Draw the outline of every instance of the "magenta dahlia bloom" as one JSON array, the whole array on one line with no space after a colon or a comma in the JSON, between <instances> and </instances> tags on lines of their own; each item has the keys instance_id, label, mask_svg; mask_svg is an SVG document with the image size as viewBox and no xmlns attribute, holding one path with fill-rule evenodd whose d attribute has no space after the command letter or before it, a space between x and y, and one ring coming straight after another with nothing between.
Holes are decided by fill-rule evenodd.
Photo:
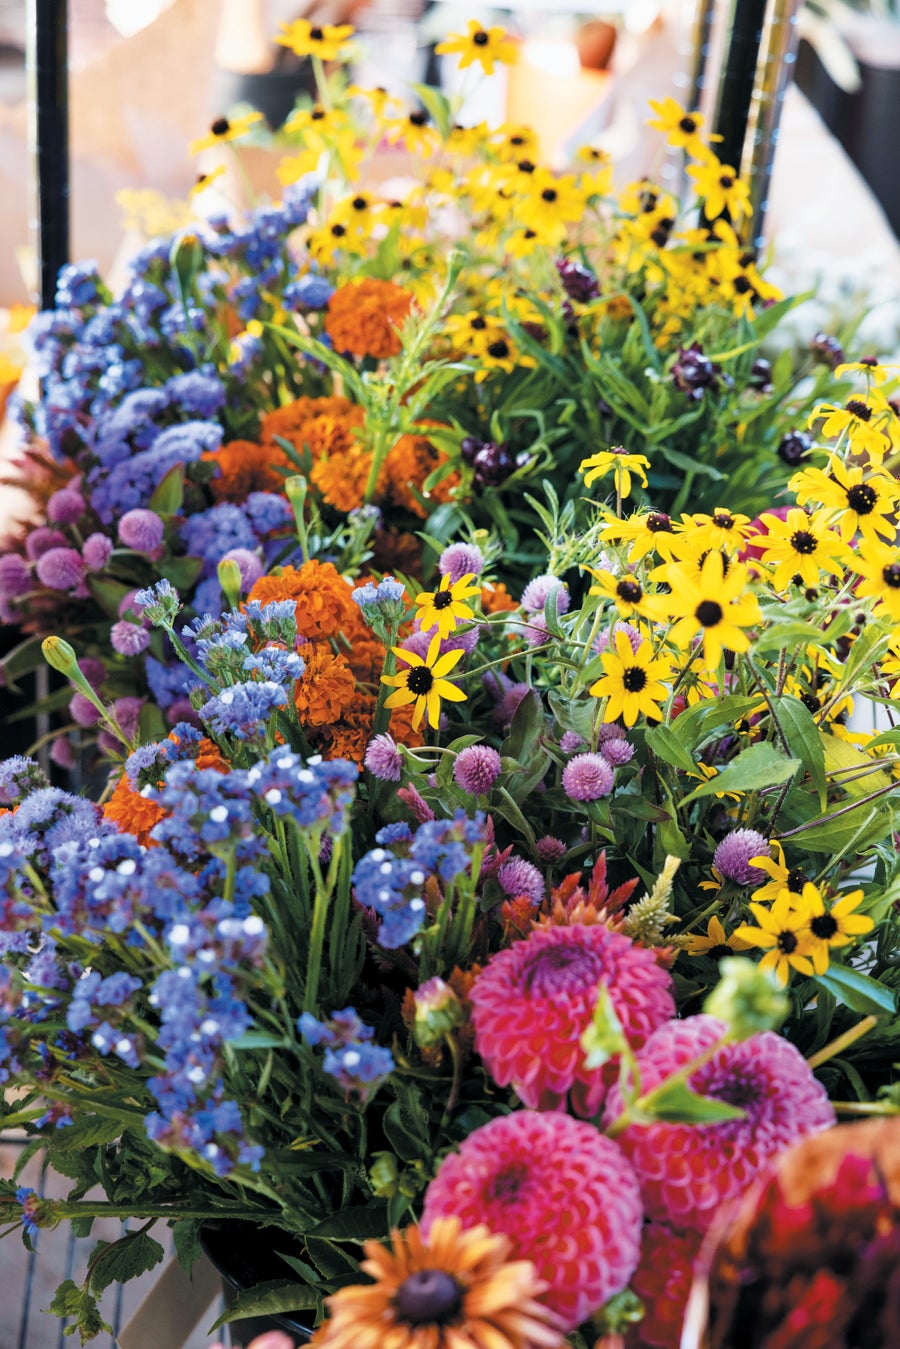
<instances>
[{"instance_id":1,"label":"magenta dahlia bloom","mask_svg":"<svg viewBox=\"0 0 900 1349\"><path fill-rule=\"evenodd\" d=\"M692 1090L744 1109L746 1118L703 1126L659 1122L627 1127L618 1139L638 1173L648 1217L681 1229L704 1231L723 1202L739 1197L768 1160L799 1139L835 1124L835 1114L825 1091L793 1044L770 1031L723 1047L688 1079ZM637 1057L642 1092L650 1091L671 1073L697 1057L725 1033L725 1023L705 1014L663 1024L649 1039ZM621 1098L617 1086L610 1092L603 1123L609 1125L621 1112Z\"/></svg>"},{"instance_id":2,"label":"magenta dahlia bloom","mask_svg":"<svg viewBox=\"0 0 900 1349\"><path fill-rule=\"evenodd\" d=\"M421 1225L426 1238L435 1219L458 1214L464 1229L485 1223L493 1233L507 1235L513 1247L509 1258L531 1260L548 1287L540 1299L562 1317L569 1331L626 1286L638 1262L642 1214L638 1185L632 1170L616 1144L599 1133L594 1126L558 1112L543 1114L525 1110L494 1119L469 1134L458 1151L445 1159L427 1190Z\"/></svg>"},{"instance_id":3,"label":"magenta dahlia bloom","mask_svg":"<svg viewBox=\"0 0 900 1349\"><path fill-rule=\"evenodd\" d=\"M766 878L765 873L759 868L750 865L750 859L759 856L771 856L771 849L765 837L756 830L743 828L733 831L724 837L716 849L713 860L716 868L724 878L742 886L763 883Z\"/></svg>"},{"instance_id":4,"label":"magenta dahlia bloom","mask_svg":"<svg viewBox=\"0 0 900 1349\"><path fill-rule=\"evenodd\" d=\"M562 786L568 798L579 801L591 801L599 799L607 795L612 791L614 783L614 770L603 754L591 753L584 753L575 756L566 764L562 776Z\"/></svg>"},{"instance_id":5,"label":"magenta dahlia bloom","mask_svg":"<svg viewBox=\"0 0 900 1349\"><path fill-rule=\"evenodd\" d=\"M120 540L126 547L141 553L154 553L162 545L164 534L164 524L160 516L150 509L136 508L123 515L118 525L118 535Z\"/></svg>"},{"instance_id":6,"label":"magenta dahlia bloom","mask_svg":"<svg viewBox=\"0 0 900 1349\"><path fill-rule=\"evenodd\" d=\"M51 589L62 591L74 590L84 578L84 562L78 550L68 547L52 547L38 558L36 569L37 577L41 583Z\"/></svg>"},{"instance_id":7,"label":"magenta dahlia bloom","mask_svg":"<svg viewBox=\"0 0 900 1349\"><path fill-rule=\"evenodd\" d=\"M473 745L465 748L459 752L454 763L453 776L460 787L469 794L475 796L486 794L496 782L501 770L501 761L499 753L494 748L484 745Z\"/></svg>"},{"instance_id":8,"label":"magenta dahlia bloom","mask_svg":"<svg viewBox=\"0 0 900 1349\"><path fill-rule=\"evenodd\" d=\"M635 1333L641 1349L679 1349L686 1306L692 1282L693 1268L702 1237L697 1232L681 1233L659 1223L651 1222L645 1226L642 1234L640 1263L631 1281L631 1287L644 1304L645 1313Z\"/></svg>"},{"instance_id":9,"label":"magenta dahlia bloom","mask_svg":"<svg viewBox=\"0 0 900 1349\"><path fill-rule=\"evenodd\" d=\"M473 544L455 543L445 548L440 557L437 568L442 576L448 575L453 584L466 575L479 576L485 564L484 557L479 548Z\"/></svg>"},{"instance_id":10,"label":"magenta dahlia bloom","mask_svg":"<svg viewBox=\"0 0 900 1349\"><path fill-rule=\"evenodd\" d=\"M524 939L493 956L475 980L470 994L477 1049L493 1079L501 1086L511 1085L526 1106L541 1110L565 1109L568 1096L574 1113L590 1118L599 1111L618 1070L616 1061L588 1070L580 1038L590 1023L596 1004L598 984L605 984L628 1041L638 1050L656 1028L675 1014L670 975L659 966L653 953L601 924L536 928Z\"/></svg>"}]
</instances>

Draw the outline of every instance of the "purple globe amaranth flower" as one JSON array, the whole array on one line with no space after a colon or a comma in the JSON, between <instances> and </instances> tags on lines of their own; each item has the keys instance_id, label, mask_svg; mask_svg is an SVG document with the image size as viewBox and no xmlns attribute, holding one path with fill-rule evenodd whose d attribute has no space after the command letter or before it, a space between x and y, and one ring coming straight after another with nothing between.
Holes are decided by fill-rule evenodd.
<instances>
[{"instance_id":1,"label":"purple globe amaranth flower","mask_svg":"<svg viewBox=\"0 0 900 1349\"><path fill-rule=\"evenodd\" d=\"M86 502L80 491L71 485L52 494L47 503L47 517L50 522L62 524L71 524L76 522L86 510Z\"/></svg>"},{"instance_id":2,"label":"purple globe amaranth flower","mask_svg":"<svg viewBox=\"0 0 900 1349\"><path fill-rule=\"evenodd\" d=\"M118 524L118 536L124 546L138 552L148 554L156 553L162 544L164 535L164 524L160 516L150 509L137 508L129 511L123 515Z\"/></svg>"},{"instance_id":3,"label":"purple globe amaranth flower","mask_svg":"<svg viewBox=\"0 0 900 1349\"><path fill-rule=\"evenodd\" d=\"M0 556L0 594L9 599L15 599L31 590L32 582L30 570L19 554L13 553Z\"/></svg>"},{"instance_id":4,"label":"purple globe amaranth flower","mask_svg":"<svg viewBox=\"0 0 900 1349\"><path fill-rule=\"evenodd\" d=\"M25 540L25 550L29 560L36 561L50 550L68 546L68 540L60 531L46 526L40 526L28 534Z\"/></svg>"},{"instance_id":5,"label":"purple globe amaranth flower","mask_svg":"<svg viewBox=\"0 0 900 1349\"><path fill-rule=\"evenodd\" d=\"M367 746L364 757L364 765L377 779L384 781L400 781L402 776L402 754L395 740L387 733L381 733L373 738Z\"/></svg>"},{"instance_id":6,"label":"purple globe amaranth flower","mask_svg":"<svg viewBox=\"0 0 900 1349\"><path fill-rule=\"evenodd\" d=\"M545 891L544 879L536 866L521 857L513 857L501 865L497 872L497 880L506 894L514 898L524 894L536 905L540 904L544 897Z\"/></svg>"},{"instance_id":7,"label":"purple globe amaranth flower","mask_svg":"<svg viewBox=\"0 0 900 1349\"><path fill-rule=\"evenodd\" d=\"M37 575L40 582L50 589L62 591L74 590L80 585L84 577L84 562L79 551L70 547L53 547L38 558L36 569Z\"/></svg>"},{"instance_id":8,"label":"purple globe amaranth flower","mask_svg":"<svg viewBox=\"0 0 900 1349\"><path fill-rule=\"evenodd\" d=\"M716 392L719 386L720 367L705 355L701 346L697 341L686 347L680 347L678 357L672 367L671 374L675 387L694 402L701 401L705 391Z\"/></svg>"},{"instance_id":9,"label":"purple globe amaranth flower","mask_svg":"<svg viewBox=\"0 0 900 1349\"><path fill-rule=\"evenodd\" d=\"M573 259L558 257L554 264L566 295L577 303L587 303L599 295L599 286L596 273Z\"/></svg>"},{"instance_id":10,"label":"purple globe amaranth flower","mask_svg":"<svg viewBox=\"0 0 900 1349\"><path fill-rule=\"evenodd\" d=\"M84 563L89 572L101 572L106 568L113 550L112 540L102 533L96 532L88 536L83 545L82 552Z\"/></svg>"},{"instance_id":11,"label":"purple globe amaranth flower","mask_svg":"<svg viewBox=\"0 0 900 1349\"><path fill-rule=\"evenodd\" d=\"M623 765L631 760L635 753L635 747L624 737L615 736L606 740L599 746L600 753L609 765L614 768Z\"/></svg>"},{"instance_id":12,"label":"purple globe amaranth flower","mask_svg":"<svg viewBox=\"0 0 900 1349\"><path fill-rule=\"evenodd\" d=\"M612 630L604 629L598 635L593 648L595 654L601 654L614 647L615 638L619 632L625 634L634 654L644 639L639 631L632 624L624 622L617 622L612 625Z\"/></svg>"},{"instance_id":13,"label":"purple globe amaranth flower","mask_svg":"<svg viewBox=\"0 0 900 1349\"><path fill-rule=\"evenodd\" d=\"M53 741L50 748L50 759L57 766L65 770L71 770L75 764L75 752L71 741L68 736L62 735L56 737Z\"/></svg>"},{"instance_id":14,"label":"purple globe amaranth flower","mask_svg":"<svg viewBox=\"0 0 900 1349\"><path fill-rule=\"evenodd\" d=\"M558 577L545 573L536 577L525 587L520 602L522 607L526 612L534 614L543 613L547 600L555 592L557 614L567 614L570 604L570 596L567 588Z\"/></svg>"},{"instance_id":15,"label":"purple globe amaranth flower","mask_svg":"<svg viewBox=\"0 0 900 1349\"><path fill-rule=\"evenodd\" d=\"M141 627L126 620L121 620L112 626L110 633L110 639L113 649L119 654L129 657L137 655L146 650L150 643L150 635L148 631Z\"/></svg>"},{"instance_id":16,"label":"purple globe amaranth flower","mask_svg":"<svg viewBox=\"0 0 900 1349\"><path fill-rule=\"evenodd\" d=\"M583 746L585 742L582 736L573 731L565 731L560 740L559 745L563 753L570 754Z\"/></svg>"},{"instance_id":17,"label":"purple globe amaranth flower","mask_svg":"<svg viewBox=\"0 0 900 1349\"><path fill-rule=\"evenodd\" d=\"M488 745L472 745L461 750L456 758L453 769L454 779L463 790L469 794L475 796L486 794L496 782L501 770L501 761L499 753Z\"/></svg>"},{"instance_id":18,"label":"purple globe amaranth flower","mask_svg":"<svg viewBox=\"0 0 900 1349\"><path fill-rule=\"evenodd\" d=\"M438 569L441 575L449 577L452 585L466 575L479 576L484 567L485 561L481 550L473 544L455 543L446 547L439 558Z\"/></svg>"},{"instance_id":19,"label":"purple globe amaranth flower","mask_svg":"<svg viewBox=\"0 0 900 1349\"><path fill-rule=\"evenodd\" d=\"M562 786L569 799L586 802L596 800L608 795L612 791L614 783L614 771L602 754L589 752L577 755L565 766L562 776Z\"/></svg>"},{"instance_id":20,"label":"purple globe amaranth flower","mask_svg":"<svg viewBox=\"0 0 900 1349\"><path fill-rule=\"evenodd\" d=\"M235 562L240 573L241 581L241 593L248 593L258 579L262 576L264 568L262 563L257 555L249 549L241 548L235 548L226 552L222 560Z\"/></svg>"},{"instance_id":21,"label":"purple globe amaranth flower","mask_svg":"<svg viewBox=\"0 0 900 1349\"><path fill-rule=\"evenodd\" d=\"M539 860L545 864L551 864L561 861L568 851L568 847L564 841L552 835L544 835L536 841L536 850Z\"/></svg>"},{"instance_id":22,"label":"purple globe amaranth flower","mask_svg":"<svg viewBox=\"0 0 900 1349\"><path fill-rule=\"evenodd\" d=\"M754 829L741 828L733 831L724 837L716 849L713 861L716 868L725 879L742 886L762 883L765 879L765 874L761 869L750 865L750 859L759 856L771 857L771 849L765 837Z\"/></svg>"}]
</instances>

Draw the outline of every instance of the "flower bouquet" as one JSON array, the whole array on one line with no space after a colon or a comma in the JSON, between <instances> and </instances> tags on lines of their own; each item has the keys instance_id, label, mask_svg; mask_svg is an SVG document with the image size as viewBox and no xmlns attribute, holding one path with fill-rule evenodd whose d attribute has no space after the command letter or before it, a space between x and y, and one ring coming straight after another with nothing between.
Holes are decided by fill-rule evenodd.
<instances>
[{"instance_id":1,"label":"flower bouquet","mask_svg":"<svg viewBox=\"0 0 900 1349\"><path fill-rule=\"evenodd\" d=\"M644 230L654 206L608 211L595 166L570 181L524 169L523 132L463 135L432 91L421 91L434 123L405 119L441 158L466 165L463 199L439 176L422 199L367 213L328 182L291 189L244 231L210 226L156 248L138 265L128 301L112 301L87 273L67 272L68 307L40 320L45 398L26 413L55 454L29 454L47 517L0 561L9 611L33 626L65 689L52 697L90 730L111 769L97 803L51 785L34 759L0 765L0 1072L7 1090L0 1124L24 1127L73 1187L61 1201L0 1184L0 1206L26 1237L69 1218L86 1234L97 1216L122 1215L133 1224L119 1242L97 1245L84 1284L63 1283L53 1305L87 1340L102 1331L105 1287L154 1267L164 1257L153 1224L171 1225L182 1264L197 1260L205 1232L233 1223L272 1252L279 1274L240 1295L230 1317L290 1313L323 1349L574 1349L677 1346L693 1257L716 1215L786 1146L832 1126L837 1114L898 1112L892 1069L900 930L894 840L898 732L862 733L848 719L861 699L890 710L900 671L893 375L872 358L797 371L759 368L765 324L778 316L730 225ZM308 150L357 170L358 97L296 114ZM430 221L441 183L467 241L444 269ZM696 166L711 221L722 205L737 219L743 200L704 153ZM660 105L658 119L697 155L699 119ZM470 45L494 52L498 33L475 26Z\"/></svg>"}]
</instances>

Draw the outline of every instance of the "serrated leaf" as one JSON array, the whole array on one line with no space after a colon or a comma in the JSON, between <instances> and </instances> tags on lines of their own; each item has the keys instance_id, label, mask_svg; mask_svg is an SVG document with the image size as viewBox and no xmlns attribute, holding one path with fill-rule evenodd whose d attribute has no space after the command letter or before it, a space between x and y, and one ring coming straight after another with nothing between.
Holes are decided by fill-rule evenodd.
<instances>
[{"instance_id":1,"label":"serrated leaf","mask_svg":"<svg viewBox=\"0 0 900 1349\"><path fill-rule=\"evenodd\" d=\"M286 1283L279 1281L267 1281L237 1295L228 1308L209 1328L209 1334L226 1324L253 1316L282 1315L317 1308L320 1296L312 1290L298 1283Z\"/></svg>"},{"instance_id":2,"label":"serrated leaf","mask_svg":"<svg viewBox=\"0 0 900 1349\"><path fill-rule=\"evenodd\" d=\"M783 783L791 778L802 762L797 758L787 758L768 742L751 745L742 751L713 778L699 786L680 801L681 807L695 800L722 792L732 791L749 792Z\"/></svg>"},{"instance_id":3,"label":"serrated leaf","mask_svg":"<svg viewBox=\"0 0 900 1349\"><path fill-rule=\"evenodd\" d=\"M664 1083L639 1101L638 1107L642 1113L650 1116L654 1119L672 1123L686 1123L698 1125L713 1124L746 1118L745 1111L726 1102L695 1093L684 1081L676 1080L668 1084Z\"/></svg>"},{"instance_id":4,"label":"serrated leaf","mask_svg":"<svg viewBox=\"0 0 900 1349\"><path fill-rule=\"evenodd\" d=\"M803 646L812 643L823 645L823 633L820 627L798 620L777 621L770 611L765 615L774 619L753 643L754 652L765 653L781 650L788 647Z\"/></svg>"},{"instance_id":5,"label":"serrated leaf","mask_svg":"<svg viewBox=\"0 0 900 1349\"><path fill-rule=\"evenodd\" d=\"M48 1312L62 1318L74 1318L75 1326L67 1328L66 1333L78 1330L82 1344L104 1332L112 1334L112 1328L101 1318L96 1301L89 1291L76 1285L73 1280L67 1279L57 1288Z\"/></svg>"},{"instance_id":6,"label":"serrated leaf","mask_svg":"<svg viewBox=\"0 0 900 1349\"><path fill-rule=\"evenodd\" d=\"M172 1228L172 1233L178 1262L185 1275L190 1279L193 1266L203 1253L200 1238L200 1231L203 1224L199 1221L185 1219L175 1223Z\"/></svg>"},{"instance_id":7,"label":"serrated leaf","mask_svg":"<svg viewBox=\"0 0 900 1349\"><path fill-rule=\"evenodd\" d=\"M72 1124L56 1131L53 1138L53 1153L81 1150L111 1143L120 1138L124 1131L124 1126L121 1119L92 1115L76 1116Z\"/></svg>"},{"instance_id":8,"label":"serrated leaf","mask_svg":"<svg viewBox=\"0 0 900 1349\"><path fill-rule=\"evenodd\" d=\"M844 965L832 964L824 974L816 976L816 981L839 1001L860 1014L894 1015L896 1011L896 993L869 976Z\"/></svg>"},{"instance_id":9,"label":"serrated leaf","mask_svg":"<svg viewBox=\"0 0 900 1349\"><path fill-rule=\"evenodd\" d=\"M820 809L824 811L827 805L827 784L825 768L825 753L819 728L809 710L798 697L781 697L771 699L775 714L785 733L790 749L800 757L819 799Z\"/></svg>"},{"instance_id":10,"label":"serrated leaf","mask_svg":"<svg viewBox=\"0 0 900 1349\"><path fill-rule=\"evenodd\" d=\"M90 1290L97 1295L113 1283L123 1283L151 1270L163 1260L165 1252L162 1246L145 1231L130 1233L113 1243L99 1243L92 1253L89 1264L88 1279Z\"/></svg>"}]
</instances>

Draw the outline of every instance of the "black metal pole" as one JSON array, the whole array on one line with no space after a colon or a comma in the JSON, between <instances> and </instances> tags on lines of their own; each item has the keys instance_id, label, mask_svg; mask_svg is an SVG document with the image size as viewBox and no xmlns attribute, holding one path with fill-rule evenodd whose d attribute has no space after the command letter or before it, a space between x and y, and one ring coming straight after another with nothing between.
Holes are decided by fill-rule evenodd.
<instances>
[{"instance_id":1,"label":"black metal pole","mask_svg":"<svg viewBox=\"0 0 900 1349\"><path fill-rule=\"evenodd\" d=\"M742 156L756 75L757 60L766 16L767 0L731 0L731 12L724 63L719 85L719 96L715 114L714 130L723 139L713 147L722 162L740 170Z\"/></svg>"},{"instance_id":2,"label":"black metal pole","mask_svg":"<svg viewBox=\"0 0 900 1349\"><path fill-rule=\"evenodd\" d=\"M29 73L36 202L35 230L39 277L39 301L42 309L54 307L58 271L69 259L69 221L70 199L68 97L68 0L28 0Z\"/></svg>"}]
</instances>

